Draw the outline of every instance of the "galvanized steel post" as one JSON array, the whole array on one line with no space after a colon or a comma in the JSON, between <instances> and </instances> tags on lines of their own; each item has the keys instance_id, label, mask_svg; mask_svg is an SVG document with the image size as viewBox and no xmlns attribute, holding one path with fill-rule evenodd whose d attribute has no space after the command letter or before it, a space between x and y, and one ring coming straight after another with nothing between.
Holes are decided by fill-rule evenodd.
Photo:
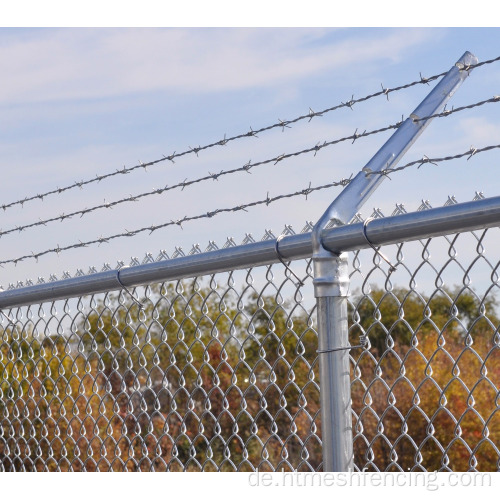
<instances>
[{"instance_id":1,"label":"galvanized steel post","mask_svg":"<svg viewBox=\"0 0 500 500\"><path fill-rule=\"evenodd\" d=\"M468 75L467 67L478 63L477 58L467 51L407 119L401 125L364 168L332 203L314 227L312 234L314 274L314 289L317 302L318 334L323 455L323 472L353 471L353 452L348 328L347 300L349 289L349 277L346 253L338 255L326 249L322 241L322 232L332 218L338 225L347 224L386 176L375 173L395 165L431 121L428 117L440 111Z\"/></svg>"}]
</instances>

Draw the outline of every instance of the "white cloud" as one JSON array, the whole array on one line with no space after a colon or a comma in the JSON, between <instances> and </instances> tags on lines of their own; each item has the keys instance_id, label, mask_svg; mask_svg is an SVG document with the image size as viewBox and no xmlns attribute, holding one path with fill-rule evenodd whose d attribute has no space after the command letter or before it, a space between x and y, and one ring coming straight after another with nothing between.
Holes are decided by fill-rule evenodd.
<instances>
[{"instance_id":1,"label":"white cloud","mask_svg":"<svg viewBox=\"0 0 500 500\"><path fill-rule=\"evenodd\" d=\"M389 60L396 61L409 49L429 40L426 29L369 31L363 36L346 31L340 42L329 38L333 30L317 29L89 29L64 29L60 30L40 30L28 37L13 37L11 31L0 47L0 60L6 70L2 77L2 92L0 102L11 103L114 97L137 92L165 91L204 92L239 90L258 86L265 87L298 80L343 67Z\"/></svg>"},{"instance_id":2,"label":"white cloud","mask_svg":"<svg viewBox=\"0 0 500 500\"><path fill-rule=\"evenodd\" d=\"M487 118L479 116L474 117L464 118L458 123L461 130L473 146L480 147L488 146L492 144L498 144L498 139L500 136L500 124L493 122Z\"/></svg>"}]
</instances>

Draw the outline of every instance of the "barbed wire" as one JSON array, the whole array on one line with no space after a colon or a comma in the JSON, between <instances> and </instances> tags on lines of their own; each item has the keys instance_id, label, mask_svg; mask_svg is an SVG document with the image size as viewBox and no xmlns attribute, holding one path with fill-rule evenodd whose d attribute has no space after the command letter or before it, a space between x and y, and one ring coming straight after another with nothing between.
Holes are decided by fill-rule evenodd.
<instances>
[{"instance_id":1,"label":"barbed wire","mask_svg":"<svg viewBox=\"0 0 500 500\"><path fill-rule=\"evenodd\" d=\"M311 193L317 191L326 189L337 186L345 186L351 182L352 175L348 178L315 187L311 187L311 183L307 188L291 193L270 197L268 193L265 199L252 202L240 205L230 208L224 208L218 209L193 216L186 216L181 219L171 221L157 225L153 225L130 231L125 229L125 232L84 242L81 242L63 247L58 246L54 248L16 258L0 261L0 266L7 264L14 264L29 259L34 259L38 261L39 257L52 253L60 253L71 249L82 248L97 244L107 243L110 241L118 238L131 237L147 231L151 234L156 230L176 225L182 228L184 223L196 220L211 218L219 214L232 212L245 211L249 208L261 205L268 205L279 200L303 195L307 197Z\"/></svg>"},{"instance_id":2,"label":"barbed wire","mask_svg":"<svg viewBox=\"0 0 500 500\"><path fill-rule=\"evenodd\" d=\"M132 237L138 234L148 231L150 234L157 230L176 225L182 228L184 223L196 220L211 218L219 214L232 212L245 211L249 208L265 204L267 206L277 201L288 198L303 196L307 198L310 193L338 186L346 187L351 181L354 175L352 174L347 178L318 186L312 187L310 182L307 188L290 193L278 195L274 197L269 197L269 192L265 199L252 202L240 205L230 208L224 208L218 209L193 216L186 216L181 219L171 221L161 224L148 226L130 231L125 229L125 232L84 242L81 242L63 247L58 246L54 248L12 259L0 261L0 266L7 264L14 264L29 259L34 259L38 260L39 257L52 253L60 253L71 249L82 248L97 244L107 243L112 240L119 238ZM495 149L500 149L500 144L477 148L472 147L468 150L459 154L436 158L429 158L425 156L420 160L413 161L399 167L391 168L376 172L365 172L365 175L387 175L394 172L400 171L415 165L421 166L428 163L436 165L441 162L449 161L468 156L468 161L472 156Z\"/></svg>"},{"instance_id":3,"label":"barbed wire","mask_svg":"<svg viewBox=\"0 0 500 500\"><path fill-rule=\"evenodd\" d=\"M161 188L157 188L137 195L130 195L129 197L83 209L24 225L15 227L4 231L0 229L0 237L17 232L21 232L28 229L40 226L45 226L49 223L59 221L63 221L76 216L84 217L83 216L101 209L112 208L123 203L136 202L143 198L157 194L162 194L168 191L181 188L182 190L189 186L206 181L213 180L217 180L221 177L232 174L241 172L245 172L249 173L252 168L272 163L275 165L283 160L309 153L314 152L314 156L322 149L349 140L355 141L361 138L370 136L390 130L399 128L403 121L401 121L391 125L370 131L365 131L359 134L355 130L354 134L330 141L326 141L322 144L317 144L313 147L290 153L283 154L269 159L253 163L249 162L241 167L228 170L222 170L218 173L209 173L208 175L188 181L187 179L179 183ZM413 119L415 122L420 121L424 121L435 118L446 117L452 114L466 110L471 109L491 103L495 103L500 101L500 96L494 96L493 98L456 108L420 118ZM399 169L391 170L387 169L380 172L376 172L386 174L390 171L396 171Z\"/></svg>"},{"instance_id":4,"label":"barbed wire","mask_svg":"<svg viewBox=\"0 0 500 500\"><path fill-rule=\"evenodd\" d=\"M445 108L442 112L420 118L415 118L414 121L416 122L420 121L424 121L438 117L445 117L457 112L460 112L466 110L471 109L482 106L486 104L500 102L500 96L495 94L492 98L456 108L452 107L452 110L447 110L445 104Z\"/></svg>"},{"instance_id":5,"label":"barbed wire","mask_svg":"<svg viewBox=\"0 0 500 500\"><path fill-rule=\"evenodd\" d=\"M284 130L293 124L308 119L309 123L315 117L347 107L352 109L354 105L384 95L388 98L390 93L397 92L421 84L427 84L445 75L447 71L428 77L423 77L420 73L420 79L409 83L391 88L385 88L381 83L381 90L357 99L352 95L351 99L340 104L316 112L309 108L309 113L302 115L290 120L279 120L271 125L254 130L250 126L250 131L219 140L203 146L193 147L179 153L175 152L170 155L145 163L141 162L131 167L125 167L106 174L97 174L94 178L78 181L61 188L58 187L41 194L32 195L0 206L4 210L36 200L42 200L47 197L74 189L83 187L115 176L128 174L138 169L144 169L166 161L174 162L174 159L194 153L197 157L199 152L218 146L223 146L230 142L249 137L256 137L261 133L277 128ZM500 56L496 58L462 68L466 71L470 71L478 67L500 61Z\"/></svg>"},{"instance_id":6,"label":"barbed wire","mask_svg":"<svg viewBox=\"0 0 500 500\"><path fill-rule=\"evenodd\" d=\"M471 69L474 69L482 66L485 65L491 64L495 62L500 61L500 56L498 56L498 57L483 61L484 62L479 62L475 64L464 68L467 71Z\"/></svg>"},{"instance_id":7,"label":"barbed wire","mask_svg":"<svg viewBox=\"0 0 500 500\"><path fill-rule=\"evenodd\" d=\"M404 170L418 164L418 168L426 164L432 164L436 165L439 163L459 159L468 156L467 161L474 155L496 149L500 149L500 144L497 145L492 145L481 148L474 148L472 145L469 150L459 154L442 157L432 158L425 156L422 159L413 161L401 166L392 168L388 168L378 171L365 171L365 175L388 175L388 174Z\"/></svg>"}]
</instances>

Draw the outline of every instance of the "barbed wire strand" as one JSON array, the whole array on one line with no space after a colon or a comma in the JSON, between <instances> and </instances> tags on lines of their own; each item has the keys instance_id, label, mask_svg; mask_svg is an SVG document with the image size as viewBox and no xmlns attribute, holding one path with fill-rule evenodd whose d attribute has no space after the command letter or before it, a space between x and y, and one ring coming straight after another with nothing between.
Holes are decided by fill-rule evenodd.
<instances>
[{"instance_id":1,"label":"barbed wire strand","mask_svg":"<svg viewBox=\"0 0 500 500\"><path fill-rule=\"evenodd\" d=\"M244 204L229 208L218 209L190 217L186 216L181 219L171 221L161 224L144 227L130 231L125 229L125 232L84 242L81 242L63 247L58 246L54 248L12 259L0 261L0 266L8 264L14 264L29 259L34 259L38 260L39 257L52 253L60 253L71 249L82 248L97 244L107 243L112 240L127 237L132 237L136 235L147 231L151 234L156 230L176 225L182 228L183 224L191 221L210 218L223 213L245 211L249 208L261 205L268 205L280 200L300 196L304 196L307 198L310 193L338 186L346 187L351 181L354 175L352 174L346 178L319 186L313 187L309 184L307 188L287 194L283 194L273 197L269 197L269 192L265 199ZM425 156L423 159L410 162L403 166L392 169L388 169L377 172L367 172L366 175L373 175L375 174L386 175L392 172L400 171L415 165L421 166L428 163L437 165L438 163L457 159L468 156L468 160L472 157L484 152L496 149L500 149L500 144L496 145L492 145L481 148L471 148L467 151L459 154L438 158L429 158Z\"/></svg>"},{"instance_id":2,"label":"barbed wire strand","mask_svg":"<svg viewBox=\"0 0 500 500\"><path fill-rule=\"evenodd\" d=\"M168 156L163 155L163 157L146 163L141 162L131 167L126 167L101 175L97 174L94 178L78 181L61 188L57 187L44 193L25 197L16 201L0 205L4 211L15 206L24 206L24 204L35 200L42 200L49 196L62 193L77 188L82 188L90 184L97 183L114 176L127 174L141 168L146 170L149 167L167 161L174 162L174 159L193 153L197 155L201 151L218 146L224 146L229 142L248 137L256 137L261 133L277 128L282 128L283 131L291 126L290 125L306 119L312 120L312 118L321 116L327 113L335 111L342 108L352 108L356 104L384 95L388 98L390 93L396 92L421 84L427 84L445 75L448 72L444 72L425 78L420 75L420 79L406 84L391 88L384 88L383 85L381 90L360 98L355 99L353 94L350 100L323 110L315 112L310 108L309 113L290 120L278 120L277 123L254 130L250 126L250 131L227 138L222 139L204 146L192 147L179 153L175 152ZM476 68L487 64L491 64L500 60L500 56L495 58L462 68L464 71L470 71Z\"/></svg>"},{"instance_id":3,"label":"barbed wire strand","mask_svg":"<svg viewBox=\"0 0 500 500\"><path fill-rule=\"evenodd\" d=\"M273 197L269 197L269 193L265 199L240 205L230 208L224 208L215 210L190 217L186 216L181 219L171 221L161 224L144 227L130 231L125 229L125 232L84 242L81 242L63 247L58 246L54 248L16 258L2 261L0 261L0 266L11 263L15 264L27 259L36 259L47 254L54 253L60 253L71 249L82 248L97 244L107 243L112 240L119 238L130 237L148 231L150 234L159 229L177 225L182 228L184 223L196 220L211 218L219 214L232 212L245 211L249 208L261 205L268 205L279 200L303 195L307 196L312 192L330 188L336 186L346 186L351 180L352 177L339 181L335 181L321 186L313 187L309 187L292 193L284 194Z\"/></svg>"},{"instance_id":4,"label":"barbed wire strand","mask_svg":"<svg viewBox=\"0 0 500 500\"><path fill-rule=\"evenodd\" d=\"M467 161L473 156L477 154L500 148L500 144L498 145L493 145L480 148L474 148L473 146L465 152L444 157L430 158L425 155L422 159L410 162L402 166L375 171L366 172L366 175L387 175L391 173L402 171L415 165L418 165L417 169L426 164L432 164L437 165L437 163L459 159L468 156Z\"/></svg>"},{"instance_id":5,"label":"barbed wire strand","mask_svg":"<svg viewBox=\"0 0 500 500\"><path fill-rule=\"evenodd\" d=\"M105 202L102 204L53 217L28 224L12 228L4 231L0 229L0 237L10 234L41 226L45 226L49 223L67 220L77 216L83 217L85 215L101 209L109 209L121 204L131 202L136 202L145 197L163 193L180 188L184 189L189 186L206 181L213 180L217 180L221 177L232 174L241 172L245 172L249 173L252 168L272 163L275 165L280 162L286 159L308 153L314 152L315 157L319 150L351 139L354 142L358 139L398 128L403 121L388 126L359 134L355 131L352 135L319 144L313 147L291 153L284 154L258 162L252 163L248 162L244 166L228 170L222 170L218 173L209 173L208 175L188 181L187 179L179 183L161 188L157 188L153 190L111 202ZM424 121L433 118L447 117L452 114L487 104L500 101L500 96L494 96L493 98L476 103L456 108L425 117L414 119L414 121ZM381 172L376 172L385 174L399 170L386 169Z\"/></svg>"}]
</instances>

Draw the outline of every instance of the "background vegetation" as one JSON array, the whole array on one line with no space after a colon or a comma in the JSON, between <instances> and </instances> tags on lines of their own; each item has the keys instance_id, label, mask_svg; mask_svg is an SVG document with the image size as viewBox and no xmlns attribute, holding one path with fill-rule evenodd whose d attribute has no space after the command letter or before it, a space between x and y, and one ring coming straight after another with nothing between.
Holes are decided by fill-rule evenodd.
<instances>
[{"instance_id":1,"label":"background vegetation","mask_svg":"<svg viewBox=\"0 0 500 500\"><path fill-rule=\"evenodd\" d=\"M89 313L78 312L72 320L71 335L54 334L46 324L30 318L4 328L0 338L0 463L3 470L300 470L321 470L321 430L316 332L312 329L315 312L306 311L296 302L285 303L278 293L258 295L252 287L238 293L231 287L202 286L197 281L146 287L140 305L125 292L91 299ZM471 290L441 290L429 298L401 288L388 292L375 288L369 296L354 296L351 307L351 333L353 345L362 331L369 334L370 350L352 350L352 396L355 466L372 470L498 470L500 434L498 399L500 379L496 303L492 296L481 302Z\"/></svg>"}]
</instances>

